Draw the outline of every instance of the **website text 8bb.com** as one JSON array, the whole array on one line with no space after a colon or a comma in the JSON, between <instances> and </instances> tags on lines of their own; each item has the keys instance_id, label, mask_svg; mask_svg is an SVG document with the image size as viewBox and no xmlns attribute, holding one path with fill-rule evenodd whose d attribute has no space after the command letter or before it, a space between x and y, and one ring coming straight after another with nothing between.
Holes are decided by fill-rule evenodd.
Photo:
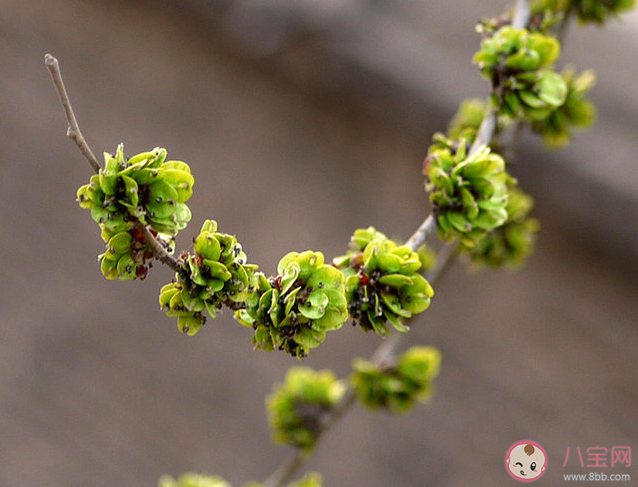
<instances>
[{"instance_id":1,"label":"website text 8bb.com","mask_svg":"<svg viewBox=\"0 0 638 487\"><path fill-rule=\"evenodd\" d=\"M630 482L630 474L608 474L601 472L591 472L587 474L563 474L564 480L567 481L585 481L608 482Z\"/></svg>"}]
</instances>

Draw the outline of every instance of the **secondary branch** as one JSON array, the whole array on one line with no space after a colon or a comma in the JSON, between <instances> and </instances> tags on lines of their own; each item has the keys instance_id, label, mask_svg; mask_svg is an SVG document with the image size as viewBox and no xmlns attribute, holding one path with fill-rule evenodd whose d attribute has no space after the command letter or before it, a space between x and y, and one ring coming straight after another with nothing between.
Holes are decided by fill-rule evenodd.
<instances>
[{"instance_id":1,"label":"secondary branch","mask_svg":"<svg viewBox=\"0 0 638 487\"><path fill-rule=\"evenodd\" d=\"M306 461L308 455L297 449L289 460L283 463L267 480L264 485L268 487L281 487L287 484ZM496 128L496 112L494 107L490 104L478 131L477 136L469 152L474 153L478 148L491 142ZM378 365L393 361L403 337L400 333L394 333L380 344L371 357L371 361ZM317 440L351 409L356 402L354 392L350 388L341 403L332 410L317 435ZM436 217L431 213L423 222L406 243L407 246L416 251L426 240L427 236L436 228ZM519 29L525 27L529 23L530 9L529 0L518 0L513 16L513 27ZM437 266L428 277L432 284L440 277L455 255L455 246L449 246Z\"/></svg>"}]
</instances>

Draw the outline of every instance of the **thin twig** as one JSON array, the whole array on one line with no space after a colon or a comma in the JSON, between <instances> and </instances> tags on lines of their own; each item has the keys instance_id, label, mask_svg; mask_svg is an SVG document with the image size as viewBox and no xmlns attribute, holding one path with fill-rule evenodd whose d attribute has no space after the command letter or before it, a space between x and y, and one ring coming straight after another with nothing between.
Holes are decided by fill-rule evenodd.
<instances>
[{"instance_id":1,"label":"thin twig","mask_svg":"<svg viewBox=\"0 0 638 487\"><path fill-rule=\"evenodd\" d=\"M432 212L423 222L420 226L408 240L405 245L415 251L422 245L424 244L428 236L436 227L436 220Z\"/></svg>"},{"instance_id":2,"label":"thin twig","mask_svg":"<svg viewBox=\"0 0 638 487\"><path fill-rule=\"evenodd\" d=\"M492 102L490 102L487 108L481 124L477 132L477 136L470 149L469 154L472 155L482 147L489 145L493 137L496 127L497 117L495 109Z\"/></svg>"},{"instance_id":3,"label":"thin twig","mask_svg":"<svg viewBox=\"0 0 638 487\"><path fill-rule=\"evenodd\" d=\"M529 22L531 13L530 8L530 4L529 0L518 0L516 6L513 16L512 23L512 27L515 29L522 29L526 27Z\"/></svg>"},{"instance_id":4,"label":"thin twig","mask_svg":"<svg viewBox=\"0 0 638 487\"><path fill-rule=\"evenodd\" d=\"M60 70L58 60L50 54L45 54L45 65L50 74L60 101L64 110L68 124L67 132L67 136L73 140L87 160L96 174L100 171L100 165L95 156L85 140L81 132L76 119L68 96L65 87Z\"/></svg>"},{"instance_id":5,"label":"thin twig","mask_svg":"<svg viewBox=\"0 0 638 487\"><path fill-rule=\"evenodd\" d=\"M60 101L64 110L68 124L67 134L76 144L91 166L95 173L99 173L101 168L92 151L83 137L77 121L61 75L58 60L50 54L45 54L45 65L50 74ZM167 265L176 272L180 270L180 265L177 259L168 253L164 247L160 243L152 234L147 227L136 218L129 214L134 226L142 235L145 241L151 249L155 258Z\"/></svg>"},{"instance_id":6,"label":"thin twig","mask_svg":"<svg viewBox=\"0 0 638 487\"><path fill-rule=\"evenodd\" d=\"M286 485L292 478L296 472L301 466L305 462L306 456L301 450L296 449L286 462L283 462L270 476L267 480L263 482L263 487L276 487Z\"/></svg>"},{"instance_id":7,"label":"thin twig","mask_svg":"<svg viewBox=\"0 0 638 487\"><path fill-rule=\"evenodd\" d=\"M176 272L178 272L181 268L179 261L175 257L168 253L164 247L159 242L151 233L146 226L137 219L133 220L134 227L141 233L145 241L151 249L155 258L156 258L168 266Z\"/></svg>"}]
</instances>

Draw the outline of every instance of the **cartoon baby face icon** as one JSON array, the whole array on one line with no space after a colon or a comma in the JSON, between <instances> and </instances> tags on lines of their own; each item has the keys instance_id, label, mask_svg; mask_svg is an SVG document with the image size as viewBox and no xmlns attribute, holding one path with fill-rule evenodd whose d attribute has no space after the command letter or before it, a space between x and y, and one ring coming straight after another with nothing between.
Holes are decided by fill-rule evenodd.
<instances>
[{"instance_id":1,"label":"cartoon baby face icon","mask_svg":"<svg viewBox=\"0 0 638 487\"><path fill-rule=\"evenodd\" d=\"M547 456L544 450L538 443L528 440L522 440L512 445L507 452L505 459L505 465L508 472L512 477L518 481L525 482L535 481L543 475L546 469L547 461Z\"/></svg>"}]
</instances>

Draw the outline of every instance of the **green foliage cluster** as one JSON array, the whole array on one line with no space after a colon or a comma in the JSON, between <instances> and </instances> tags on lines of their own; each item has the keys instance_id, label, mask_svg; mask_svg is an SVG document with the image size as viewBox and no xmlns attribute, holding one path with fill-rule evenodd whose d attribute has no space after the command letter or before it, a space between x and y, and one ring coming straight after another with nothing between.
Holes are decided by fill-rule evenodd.
<instances>
[{"instance_id":1,"label":"green foliage cluster","mask_svg":"<svg viewBox=\"0 0 638 487\"><path fill-rule=\"evenodd\" d=\"M231 308L244 306L244 302L253 296L257 277L255 273L257 266L253 264L247 264L247 258L235 236L217 232L217 222L208 219L203 225L199 234L194 240L194 254L184 253L180 258L181 267L172 282L163 286L160 291L159 304L169 316L177 317L179 330L191 336L197 333L205 321L203 310L207 311L211 318L215 318L223 303Z\"/></svg>"},{"instance_id":2,"label":"green foliage cluster","mask_svg":"<svg viewBox=\"0 0 638 487\"><path fill-rule=\"evenodd\" d=\"M266 402L273 439L277 443L296 446L308 454L314 448L317 438L332 410L344 400L347 385L344 381L338 380L331 370L315 371L307 367L292 367L288 372L283 384L276 384ZM362 404L373 410L384 408L396 414L407 412L417 402L424 402L431 396L433 389L432 382L439 373L441 357L440 352L434 347L417 346L411 348L402 354L392 366L380 366L360 358L353 360L353 371L350 382L355 395Z\"/></svg>"},{"instance_id":3,"label":"green foliage cluster","mask_svg":"<svg viewBox=\"0 0 638 487\"><path fill-rule=\"evenodd\" d=\"M604 23L609 16L616 16L621 13L632 9L636 4L636 0L571 0L571 6L576 10L578 17L581 22L594 22L600 24Z\"/></svg>"},{"instance_id":4,"label":"green foliage cluster","mask_svg":"<svg viewBox=\"0 0 638 487\"><path fill-rule=\"evenodd\" d=\"M281 444L293 445L308 453L312 450L327 414L340 403L346 390L346 384L336 378L333 372L329 370L315 371L307 367L293 367L288 370L283 384L275 384L273 392L266 400L269 423L271 427L274 441Z\"/></svg>"},{"instance_id":5,"label":"green foliage cluster","mask_svg":"<svg viewBox=\"0 0 638 487\"><path fill-rule=\"evenodd\" d=\"M399 246L374 228L356 230L351 242L351 251L327 265L321 252L290 252L279 261L276 276L267 278L255 265L246 263L247 258L235 237L217 232L217 223L208 219L194 242L194 254L186 252L179 257L180 269L173 280L161 289L159 303L169 316L177 317L179 330L190 335L196 334L205 322L204 310L214 318L223 305L235 310L235 320L254 330L253 343L256 348L266 350L283 350L292 356L303 357L325 340L327 332L340 329L349 316L365 330L374 330L382 336L388 333L387 320L399 331L408 331L401 321L427 309L433 294L431 286L418 272L422 267L422 259L431 266L436 258L424 248L421 255L404 246Z\"/></svg>"},{"instance_id":6,"label":"green foliage cluster","mask_svg":"<svg viewBox=\"0 0 638 487\"><path fill-rule=\"evenodd\" d=\"M351 381L357 398L361 403L372 410L385 409L395 414L405 413L411 409L415 402L424 402L431 396L433 388L432 382L439 373L440 368L441 354L435 347L417 346L409 349L400 356L395 364L391 366L381 366L361 358L356 358L353 362L354 371L351 377Z\"/></svg>"},{"instance_id":7,"label":"green foliage cluster","mask_svg":"<svg viewBox=\"0 0 638 487\"><path fill-rule=\"evenodd\" d=\"M552 65L559 55L559 42L552 37L552 30L560 30L562 23L569 14L576 13L582 22L602 22L606 15L632 8L636 0L622 1L537 0L531 7L532 15L527 29L514 30L510 25L512 19L509 15L483 20L476 29L486 36L474 58L482 73L493 85L492 102L500 114L495 135L515 120L528 123L535 132L541 135L544 144L551 149L562 147L571 140L573 128L586 128L594 122L596 113L594 105L585 98L595 81L594 73L588 70L578 75L572 67L567 67L559 74L553 71ZM474 114L470 112L470 105L462 105L459 115L467 126L473 128L479 112L479 104L473 104ZM450 130L449 138L465 137L471 140L475 131L466 129L460 132ZM492 141L491 148L497 148L496 141Z\"/></svg>"},{"instance_id":8,"label":"green foliage cluster","mask_svg":"<svg viewBox=\"0 0 638 487\"><path fill-rule=\"evenodd\" d=\"M166 150L159 148L138 154L126 160L121 143L113 155L104 153L105 165L96 175L91 177L89 183L79 188L77 198L81 208L90 209L92 217L100 226L102 238L106 243L106 252L100 256L102 274L109 279L124 279L145 278L153 253L135 227L135 222L147 226L169 252L173 250L172 239L190 221L191 213L185 202L191 197L194 180L188 165L181 161L166 161Z\"/></svg>"},{"instance_id":9,"label":"green foliage cluster","mask_svg":"<svg viewBox=\"0 0 638 487\"><path fill-rule=\"evenodd\" d=\"M582 23L595 23L601 25L611 17L615 17L622 13L632 9L636 4L636 0L537 0L532 3L532 12L561 12L566 13L572 11L576 13L578 20Z\"/></svg>"},{"instance_id":10,"label":"green foliage cluster","mask_svg":"<svg viewBox=\"0 0 638 487\"><path fill-rule=\"evenodd\" d=\"M473 263L484 265L494 268L506 266L513 268L520 267L533 250L534 244L539 227L539 221L528 215L533 207L533 198L524 192L517 186L509 186L508 191L508 198L506 207L507 219L502 225L490 231L472 247L461 246L461 252L469 256Z\"/></svg>"},{"instance_id":11,"label":"green foliage cluster","mask_svg":"<svg viewBox=\"0 0 638 487\"><path fill-rule=\"evenodd\" d=\"M444 240L450 241L458 237L465 247L472 247L491 230L504 223L507 218L507 185L513 181L506 171L504 159L485 146L468 155L468 145L466 140L454 141L445 138L439 134L434 145L430 149L425 161L425 173L427 177L426 188L430 193L430 198L437 221L440 236Z\"/></svg>"},{"instance_id":12,"label":"green foliage cluster","mask_svg":"<svg viewBox=\"0 0 638 487\"><path fill-rule=\"evenodd\" d=\"M101 272L108 279L130 280L135 278L144 279L152 265L152 261L154 257L152 250L145 241L139 230L131 226L128 230L112 233L105 229L102 230L102 236L106 243L106 249L104 253L99 255ZM174 251L173 240L167 240L152 230L152 234L164 248L171 253Z\"/></svg>"},{"instance_id":13,"label":"green foliage cluster","mask_svg":"<svg viewBox=\"0 0 638 487\"><path fill-rule=\"evenodd\" d=\"M78 199L80 206L91 209L92 217L101 227L113 232L127 230L130 226L130 216L134 217L144 224L149 226L159 233L173 236L186 226L191 217L190 211L185 204L192 194L194 179L187 164L181 161L165 160L167 153L165 149L160 148L138 154L127 160L123 152L123 144L119 144L115 155L104 153L105 165L98 174L92 177L90 183L81 187L78 191Z\"/></svg>"},{"instance_id":14,"label":"green foliage cluster","mask_svg":"<svg viewBox=\"0 0 638 487\"><path fill-rule=\"evenodd\" d=\"M516 29L507 25L482 40L480 50L475 54L474 59L484 77L492 82L494 88L492 98L494 106L498 107L498 113L507 115L513 118L522 118L530 120L543 120L556 108L564 104L567 88L563 78L551 68L560 53L560 45L555 38L536 32L531 32L525 29Z\"/></svg>"},{"instance_id":15,"label":"green foliage cluster","mask_svg":"<svg viewBox=\"0 0 638 487\"><path fill-rule=\"evenodd\" d=\"M248 302L246 308L237 311L235 317L241 323L256 330L252 341L257 348L267 350L283 350L292 355L302 357L308 354L309 350L318 346L324 341L327 332L341 328L348 316L343 273L334 267L324 263L324 255L320 252L306 251L301 253L291 252L282 258L278 265L278 275L267 280L263 275L259 276L256 292Z\"/></svg>"},{"instance_id":16,"label":"green foliage cluster","mask_svg":"<svg viewBox=\"0 0 638 487\"><path fill-rule=\"evenodd\" d=\"M594 123L596 116L595 105L585 98L595 82L595 74L589 69L576 76L574 68L568 66L561 73L567 88L565 100L563 104L552 111L545 119L531 122L532 129L541 136L546 147L552 149L565 146L571 139L572 127L579 128L586 128Z\"/></svg>"},{"instance_id":17,"label":"green foliage cluster","mask_svg":"<svg viewBox=\"0 0 638 487\"><path fill-rule=\"evenodd\" d=\"M407 319L426 310L434 293L433 289L424 277L419 274L422 264L418 253L405 246L400 246L372 227L365 229L359 229L354 232L350 244L351 250L345 255L335 258L333 262L345 275L346 294L348 302L348 310L354 322L365 331L373 330L382 337L388 334L387 321L398 331L406 332L410 329L403 323L403 319Z\"/></svg>"}]
</instances>

